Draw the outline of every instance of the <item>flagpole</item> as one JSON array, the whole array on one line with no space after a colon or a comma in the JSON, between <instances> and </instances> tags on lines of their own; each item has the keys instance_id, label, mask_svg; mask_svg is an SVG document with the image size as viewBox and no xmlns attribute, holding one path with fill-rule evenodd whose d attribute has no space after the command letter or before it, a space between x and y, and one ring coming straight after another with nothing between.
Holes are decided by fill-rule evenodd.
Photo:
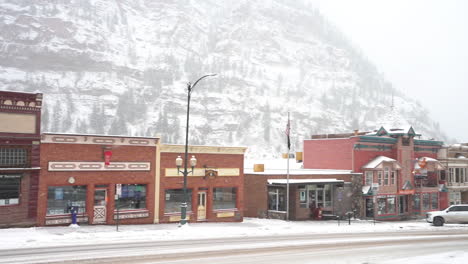
<instances>
[{"instance_id":1,"label":"flagpole","mask_svg":"<svg viewBox=\"0 0 468 264\"><path fill-rule=\"evenodd\" d=\"M288 142L287 161L287 185L286 202L286 220L289 221L289 167L290 149L290 115L289 111L288 114L288 133L287 138Z\"/></svg>"}]
</instances>

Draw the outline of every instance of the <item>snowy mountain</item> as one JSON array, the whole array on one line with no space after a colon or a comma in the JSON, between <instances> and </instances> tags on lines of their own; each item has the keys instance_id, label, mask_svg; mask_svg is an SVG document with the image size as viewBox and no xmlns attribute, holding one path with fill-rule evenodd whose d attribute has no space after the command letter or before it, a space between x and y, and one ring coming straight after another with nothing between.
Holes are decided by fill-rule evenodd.
<instances>
[{"instance_id":1,"label":"snowy mountain","mask_svg":"<svg viewBox=\"0 0 468 264\"><path fill-rule=\"evenodd\" d=\"M284 132L287 120L287 111L291 113L293 147L300 151L303 139L315 133L335 133L378 128L383 121L382 117L389 111L393 97L400 114L419 133L442 140L446 139L437 123L429 118L427 109L392 86L375 67L335 28L312 6L305 1L271 0L248 1L184 0L60 0L46 1L24 0L0 0L0 89L44 93L43 131L151 136L160 135L165 143L184 143L186 104L186 84L208 73L217 73L217 77L206 78L197 85L192 93L190 143L212 145L240 145L249 147L249 154L258 157L276 156L286 148Z\"/></svg>"}]
</instances>

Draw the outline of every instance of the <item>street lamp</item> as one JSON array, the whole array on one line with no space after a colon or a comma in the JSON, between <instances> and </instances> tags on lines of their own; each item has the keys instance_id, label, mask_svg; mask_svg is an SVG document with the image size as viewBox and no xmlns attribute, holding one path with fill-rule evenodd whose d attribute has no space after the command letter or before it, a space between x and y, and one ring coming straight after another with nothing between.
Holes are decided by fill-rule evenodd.
<instances>
[{"instance_id":1,"label":"street lamp","mask_svg":"<svg viewBox=\"0 0 468 264\"><path fill-rule=\"evenodd\" d=\"M187 221L186 219L187 205L188 198L187 195L187 177L190 172L187 170L188 164L188 143L189 121L189 115L190 105L191 93L193 89L197 84L198 82L207 77L215 76L217 74L209 74L201 77L197 80L195 82L193 85L189 82L187 85L187 96L188 94L187 105L186 139L185 142L185 154L183 159L179 156L176 160L176 164L179 173L180 171L183 175L183 201L181 204L181 215L180 226L185 225ZM196 165L196 159L193 155L190 160L190 164L192 168L192 174ZM184 170L181 172L180 168L184 162Z\"/></svg>"}]
</instances>

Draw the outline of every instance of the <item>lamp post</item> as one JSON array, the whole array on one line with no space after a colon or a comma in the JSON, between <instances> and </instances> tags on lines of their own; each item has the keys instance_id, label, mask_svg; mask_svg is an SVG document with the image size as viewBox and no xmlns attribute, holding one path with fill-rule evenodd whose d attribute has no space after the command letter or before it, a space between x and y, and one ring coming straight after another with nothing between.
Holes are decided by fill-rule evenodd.
<instances>
[{"instance_id":1,"label":"lamp post","mask_svg":"<svg viewBox=\"0 0 468 264\"><path fill-rule=\"evenodd\" d=\"M217 74L209 74L201 77L193 83L193 85L189 82L187 85L187 93L188 97L187 102L187 113L186 132L185 149L184 160L179 156L176 160L176 164L178 171L183 174L183 201L181 204L181 215L180 226L185 225L187 221L186 217L187 207L188 196L187 195L187 177L189 173L193 174L194 168L196 165L196 159L193 155L190 162L192 169L190 172L187 170L188 164L188 143L189 121L189 115L190 105L191 93L198 82L207 77L214 76ZM181 172L180 168L184 162L184 170Z\"/></svg>"}]
</instances>

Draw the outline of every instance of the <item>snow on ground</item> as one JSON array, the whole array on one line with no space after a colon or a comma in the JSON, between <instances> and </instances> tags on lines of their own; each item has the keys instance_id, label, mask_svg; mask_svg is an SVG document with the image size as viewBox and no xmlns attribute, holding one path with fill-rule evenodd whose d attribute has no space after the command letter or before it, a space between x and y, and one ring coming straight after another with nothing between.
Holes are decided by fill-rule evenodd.
<instances>
[{"instance_id":1,"label":"snow on ground","mask_svg":"<svg viewBox=\"0 0 468 264\"><path fill-rule=\"evenodd\" d=\"M60 227L42 227L20 228L0 229L0 249L7 249L18 248L93 244L98 243L115 243L188 239L231 237L251 237L255 236L328 233L344 233L375 232L415 230L431 230L452 229L468 230L468 225L454 225L448 224L443 227L434 227L422 220L390 222L380 222L357 220L352 220L351 225L346 221L287 221L268 219L244 218L244 222L238 223L191 223L186 226L179 228L177 224L129 225L120 225L117 233L116 226L106 225L81 225L77 227L64 226Z\"/></svg>"}]
</instances>

